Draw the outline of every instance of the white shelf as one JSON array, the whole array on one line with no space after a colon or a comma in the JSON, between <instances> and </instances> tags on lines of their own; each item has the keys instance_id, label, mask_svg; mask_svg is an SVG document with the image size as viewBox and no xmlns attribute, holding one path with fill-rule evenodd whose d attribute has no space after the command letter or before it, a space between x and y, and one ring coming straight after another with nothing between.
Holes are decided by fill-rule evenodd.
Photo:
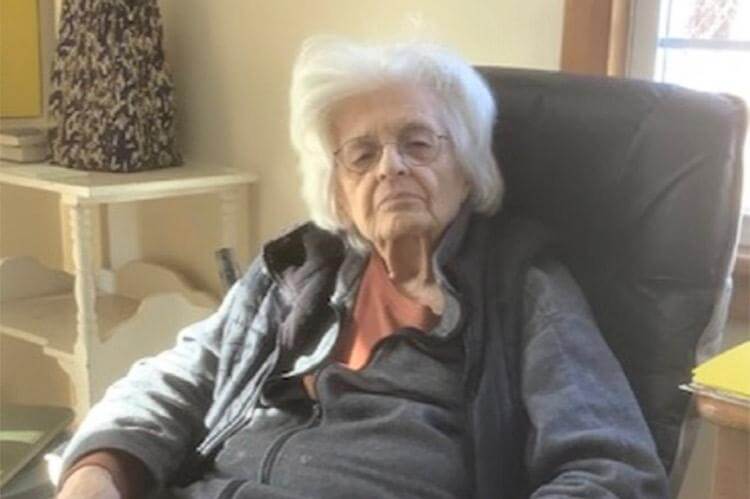
<instances>
[{"instance_id":1,"label":"white shelf","mask_svg":"<svg viewBox=\"0 0 750 499\"><path fill-rule=\"evenodd\" d=\"M93 288L93 316L95 320L88 335L82 336L80 325L80 304L75 295L75 280L67 273L47 268L30 257L11 257L0 260L0 336L11 337L39 348L42 354L54 359L68 376L73 387L77 415L82 417L91 402L97 400L111 383L126 373L132 363L137 359L155 354L173 345L180 329L209 315L218 305L217 301L206 293L194 289L178 274L164 267L135 260L114 272L108 271L113 288L106 293Z\"/></svg>"},{"instance_id":2,"label":"white shelf","mask_svg":"<svg viewBox=\"0 0 750 499\"><path fill-rule=\"evenodd\" d=\"M5 161L0 161L0 183L13 185L54 192L74 198L80 202L97 203L125 202L213 192L223 188L229 188L253 183L257 181L257 176L247 171L207 164L187 163L182 166L164 168L140 172L122 173L94 172L80 171L46 163L22 164Z\"/></svg>"},{"instance_id":3,"label":"white shelf","mask_svg":"<svg viewBox=\"0 0 750 499\"><path fill-rule=\"evenodd\" d=\"M71 399L77 418L81 418L114 379L124 374L133 361L147 355L152 355L174 344L175 336L179 329L208 315L219 304L208 294L191 288L180 276L166 269L141 262L137 251L119 253L111 260L120 268L112 279L97 282L105 269L97 268L96 215L100 207L106 207L110 216L110 249L139 237L129 223L122 223L116 233L112 228L112 204L211 193L218 197L221 238L215 246L237 248L239 235L240 192L258 180L251 172L216 165L188 162L183 166L132 173L86 172L49 164L19 164L0 161L0 184L24 187L59 194L64 224L63 252L71 256L73 275L43 267L27 258L14 256L13 262L0 261L0 334L17 338L40 348L42 352L54 358L68 377L72 388ZM129 208L121 205L116 211L121 214Z\"/></svg>"},{"instance_id":4,"label":"white shelf","mask_svg":"<svg viewBox=\"0 0 750 499\"><path fill-rule=\"evenodd\" d=\"M45 353L62 360L72 360L74 356L74 349L77 333L77 307L74 294L66 294L26 298L0 302L0 333L43 347ZM96 300L95 310L98 322L97 334L101 342L105 342L109 337L109 333L118 324L126 320L135 314L139 306L138 300L116 295L99 295Z\"/></svg>"}]
</instances>

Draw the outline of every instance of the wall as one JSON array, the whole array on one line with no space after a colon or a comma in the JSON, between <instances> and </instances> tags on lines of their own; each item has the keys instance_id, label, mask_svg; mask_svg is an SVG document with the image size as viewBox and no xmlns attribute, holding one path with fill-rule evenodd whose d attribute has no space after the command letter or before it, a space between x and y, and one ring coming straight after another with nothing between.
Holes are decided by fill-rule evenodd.
<instances>
[{"instance_id":1,"label":"wall","mask_svg":"<svg viewBox=\"0 0 750 499\"><path fill-rule=\"evenodd\" d=\"M305 218L305 209L299 198L298 180L287 135L288 119L287 94L292 62L303 38L316 33L342 34L359 39L386 38L410 36L416 32L454 47L472 62L553 69L558 68L562 28L562 0L500 0L496 1L418 0L363 0L356 2L341 0L321 0L309 3L293 0L260 1L230 0L209 3L202 0L161 0L167 57L173 69L178 92L180 139L187 158L250 169L260 174L261 182L255 199L246 200L250 215L244 225L252 232L248 247L239 248L243 262L256 253L259 244L292 223ZM217 236L213 233L216 205L209 199L197 199L175 208L168 203L153 203L140 209L144 228L143 251L148 255L158 255L163 260L173 259L179 268L189 269L194 282L218 288L212 260L205 258ZM192 254L175 259L174 255L185 253L184 227L191 224L207 228L204 240L191 240ZM174 220L174 228L157 221L164 219Z\"/></svg>"},{"instance_id":2,"label":"wall","mask_svg":"<svg viewBox=\"0 0 750 499\"><path fill-rule=\"evenodd\" d=\"M165 52L173 71L178 97L179 140L188 160L253 170L262 177L259 186L242 198L244 209L240 232L243 242L237 250L244 265L256 254L260 243L292 223L307 218L300 198L293 156L287 139L288 113L287 94L292 62L301 41L309 35L323 33L347 35L357 39L405 38L417 35L450 45L474 63L553 69L559 68L563 1L535 0L460 1L456 0L363 0L355 3L342 0L320 0L310 4L295 0L258 1L226 0L217 3L200 0L160 0L165 30ZM197 196L176 201L141 203L130 209L138 217L138 243L144 258L182 271L194 285L221 293L212 253L219 244L217 200L211 196ZM30 190L7 188L0 190L2 219L0 255L33 254L52 266L69 266L57 226L60 219L54 196L36 195Z\"/></svg>"},{"instance_id":3,"label":"wall","mask_svg":"<svg viewBox=\"0 0 750 499\"><path fill-rule=\"evenodd\" d=\"M60 227L60 213L58 209L58 198L53 194L30 189L5 186L0 186L0 257L30 254L36 257L42 264L55 268L59 268L63 262L61 241L62 233Z\"/></svg>"}]
</instances>

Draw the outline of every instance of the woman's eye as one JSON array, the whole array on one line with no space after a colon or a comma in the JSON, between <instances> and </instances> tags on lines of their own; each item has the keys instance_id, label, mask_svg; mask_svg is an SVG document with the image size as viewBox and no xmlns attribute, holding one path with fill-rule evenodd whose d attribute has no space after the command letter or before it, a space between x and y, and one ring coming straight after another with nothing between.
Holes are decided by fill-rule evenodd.
<instances>
[{"instance_id":1,"label":"woman's eye","mask_svg":"<svg viewBox=\"0 0 750 499\"><path fill-rule=\"evenodd\" d=\"M430 147L430 143L426 141L422 140L412 140L406 143L408 148L413 148L417 149L421 148Z\"/></svg>"},{"instance_id":2,"label":"woman's eye","mask_svg":"<svg viewBox=\"0 0 750 499\"><path fill-rule=\"evenodd\" d=\"M352 162L356 164L361 165L367 164L372 161L375 156L374 152L370 150L366 150L364 151L360 151L353 155Z\"/></svg>"},{"instance_id":3,"label":"woman's eye","mask_svg":"<svg viewBox=\"0 0 750 499\"><path fill-rule=\"evenodd\" d=\"M426 141L420 140L412 140L407 142L404 146L403 152L404 154L417 160L422 160L431 155L433 147L431 143Z\"/></svg>"}]
</instances>

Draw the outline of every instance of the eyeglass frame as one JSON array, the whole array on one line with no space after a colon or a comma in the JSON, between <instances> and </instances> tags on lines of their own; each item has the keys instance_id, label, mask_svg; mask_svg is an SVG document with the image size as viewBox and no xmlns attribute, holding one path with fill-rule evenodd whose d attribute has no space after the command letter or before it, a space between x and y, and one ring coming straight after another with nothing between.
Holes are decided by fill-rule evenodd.
<instances>
[{"instance_id":1,"label":"eyeglass frame","mask_svg":"<svg viewBox=\"0 0 750 499\"><path fill-rule=\"evenodd\" d=\"M339 153L351 142L362 140L368 136L353 137L342 144L333 152L333 158L335 163L340 165L350 172L362 175L368 172L381 161L385 146L390 145L395 145L397 153L404 163L411 168L415 166L425 166L435 162L440 156L443 151L441 145L443 140L450 140L449 134L441 134L424 125L404 126L399 132L397 136L410 128L420 128L434 135L437 140L436 152L433 158L424 162L416 163L410 162L402 152L399 147L399 140L383 142L375 141L379 147L377 157L364 169L359 169L353 168L339 159Z\"/></svg>"}]
</instances>

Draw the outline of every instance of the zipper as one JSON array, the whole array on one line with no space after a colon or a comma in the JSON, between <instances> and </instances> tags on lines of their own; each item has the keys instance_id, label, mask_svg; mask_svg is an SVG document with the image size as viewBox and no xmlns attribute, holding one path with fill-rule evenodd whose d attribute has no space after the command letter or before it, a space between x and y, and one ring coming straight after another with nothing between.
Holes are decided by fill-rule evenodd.
<instances>
[{"instance_id":1,"label":"zipper","mask_svg":"<svg viewBox=\"0 0 750 499\"><path fill-rule=\"evenodd\" d=\"M268 485L272 468L281 449L286 442L294 435L304 430L309 429L317 425L320 421L322 417L322 407L319 399L312 399L312 414L308 421L304 424L290 429L280 435L271 445L264 456L261 465L259 475L259 483ZM337 303L330 302L330 305L334 311L338 327L338 331L337 335L341 333L341 328L343 324L343 312L344 308ZM316 375L313 383L316 395L319 393L317 386L322 369L319 369ZM333 347L326 353L322 362L325 362L330 356ZM315 368L311 368L308 372L312 372ZM303 377L306 373L298 373Z\"/></svg>"},{"instance_id":2,"label":"zipper","mask_svg":"<svg viewBox=\"0 0 750 499\"><path fill-rule=\"evenodd\" d=\"M275 348L270 354L273 358L271 362L271 366L259 381L257 391L251 399L243 405L242 409L238 413L239 416L228 422L224 428L220 430L209 439L207 439L197 448L197 455L194 459L192 466L197 467L204 461L230 436L240 429L249 419L247 415L248 409L254 407L263 387L270 377L273 367L278 359L280 345L277 343ZM340 335L340 333L344 318L346 307L338 303L332 301L328 303L334 311ZM326 354L322 362L328 359L333 348L334 343ZM313 409L314 413L320 410L316 400ZM311 366L310 370L298 374L303 375L314 370L317 366ZM321 417L318 413L317 418Z\"/></svg>"},{"instance_id":3,"label":"zipper","mask_svg":"<svg viewBox=\"0 0 750 499\"><path fill-rule=\"evenodd\" d=\"M322 410L319 403L315 402L312 407L312 414L309 420L304 424L288 430L279 436L268 449L263 459L260 472L260 484L269 484L270 474L280 451L284 444L294 435L304 430L309 429L316 425L320 422L322 414Z\"/></svg>"}]
</instances>

